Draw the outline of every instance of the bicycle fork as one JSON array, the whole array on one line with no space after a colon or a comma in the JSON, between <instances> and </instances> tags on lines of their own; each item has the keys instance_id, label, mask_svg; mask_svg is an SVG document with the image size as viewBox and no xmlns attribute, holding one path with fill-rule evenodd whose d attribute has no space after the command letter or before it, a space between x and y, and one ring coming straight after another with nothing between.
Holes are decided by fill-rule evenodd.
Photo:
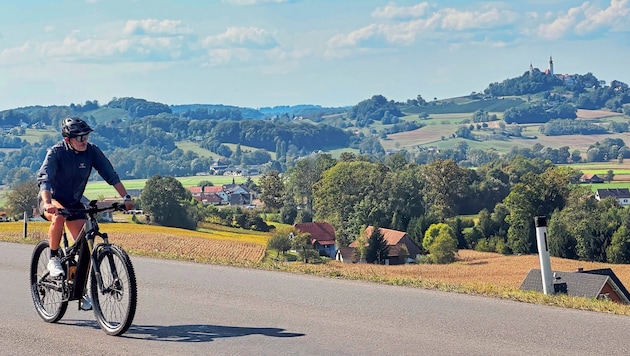
<instances>
[{"instance_id":1,"label":"bicycle fork","mask_svg":"<svg viewBox=\"0 0 630 356\"><path fill-rule=\"evenodd\" d=\"M95 281L101 294L112 293L112 285L106 287L104 286L102 276L100 272L100 263L97 258L98 254L109 249L107 233L99 233L94 234L102 238L105 243L94 246L94 236L91 236L91 238L87 239L89 248L91 252L91 261L92 269L94 272ZM118 281L118 276L113 257L111 253L106 254L108 266L114 281ZM106 262L104 260L100 262Z\"/></svg>"}]
</instances>

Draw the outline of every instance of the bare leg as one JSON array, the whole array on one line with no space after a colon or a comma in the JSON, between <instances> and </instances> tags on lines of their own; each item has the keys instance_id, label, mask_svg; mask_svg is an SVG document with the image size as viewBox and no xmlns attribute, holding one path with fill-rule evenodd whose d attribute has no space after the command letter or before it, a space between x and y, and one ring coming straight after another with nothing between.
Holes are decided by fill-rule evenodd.
<instances>
[{"instance_id":1,"label":"bare leg","mask_svg":"<svg viewBox=\"0 0 630 356\"><path fill-rule=\"evenodd\" d=\"M44 217L51 222L48 233L49 241L51 250L56 250L59 248L62 234L64 230L65 218L58 214L52 214L44 211ZM52 204L59 208L63 208L63 206L57 202L58 201L53 200Z\"/></svg>"}]
</instances>

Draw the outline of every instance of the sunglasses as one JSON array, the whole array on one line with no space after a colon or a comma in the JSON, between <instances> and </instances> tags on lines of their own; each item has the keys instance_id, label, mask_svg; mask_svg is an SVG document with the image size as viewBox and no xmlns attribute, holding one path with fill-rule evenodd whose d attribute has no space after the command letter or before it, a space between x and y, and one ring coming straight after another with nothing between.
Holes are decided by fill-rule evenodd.
<instances>
[{"instance_id":1,"label":"sunglasses","mask_svg":"<svg viewBox=\"0 0 630 356\"><path fill-rule=\"evenodd\" d=\"M89 134L83 134L85 135L80 135L75 137L75 140L78 142L83 142L88 140L88 138Z\"/></svg>"}]
</instances>

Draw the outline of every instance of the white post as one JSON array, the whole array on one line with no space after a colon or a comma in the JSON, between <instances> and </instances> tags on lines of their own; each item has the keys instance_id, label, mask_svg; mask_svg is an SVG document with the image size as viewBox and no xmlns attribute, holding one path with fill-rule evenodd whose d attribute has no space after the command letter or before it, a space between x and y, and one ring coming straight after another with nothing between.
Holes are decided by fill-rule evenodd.
<instances>
[{"instance_id":1,"label":"white post","mask_svg":"<svg viewBox=\"0 0 630 356\"><path fill-rule=\"evenodd\" d=\"M27 226L28 216L26 210L24 213L24 223L23 234L23 238L26 238L27 236Z\"/></svg>"},{"instance_id":2,"label":"white post","mask_svg":"<svg viewBox=\"0 0 630 356\"><path fill-rule=\"evenodd\" d=\"M546 217L542 216L536 216L534 219L536 228L537 244L541 269L543 292L547 295L554 294L553 285L553 278L547 241L547 227Z\"/></svg>"}]
</instances>

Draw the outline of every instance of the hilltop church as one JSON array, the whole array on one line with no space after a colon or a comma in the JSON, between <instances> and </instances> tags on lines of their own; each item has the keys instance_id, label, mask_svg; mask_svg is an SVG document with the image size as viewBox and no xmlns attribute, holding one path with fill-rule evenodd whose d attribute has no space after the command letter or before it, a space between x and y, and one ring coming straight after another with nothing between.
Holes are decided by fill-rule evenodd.
<instances>
[{"instance_id":1,"label":"hilltop church","mask_svg":"<svg viewBox=\"0 0 630 356\"><path fill-rule=\"evenodd\" d=\"M549 66L543 73L547 75L554 75L565 82L568 85L574 84L573 83L575 79L575 75L565 74L555 74L554 71L554 65L553 61L552 56L550 56L549 61ZM532 75L534 70L534 68L531 62L530 61L529 71L530 75Z\"/></svg>"}]
</instances>

